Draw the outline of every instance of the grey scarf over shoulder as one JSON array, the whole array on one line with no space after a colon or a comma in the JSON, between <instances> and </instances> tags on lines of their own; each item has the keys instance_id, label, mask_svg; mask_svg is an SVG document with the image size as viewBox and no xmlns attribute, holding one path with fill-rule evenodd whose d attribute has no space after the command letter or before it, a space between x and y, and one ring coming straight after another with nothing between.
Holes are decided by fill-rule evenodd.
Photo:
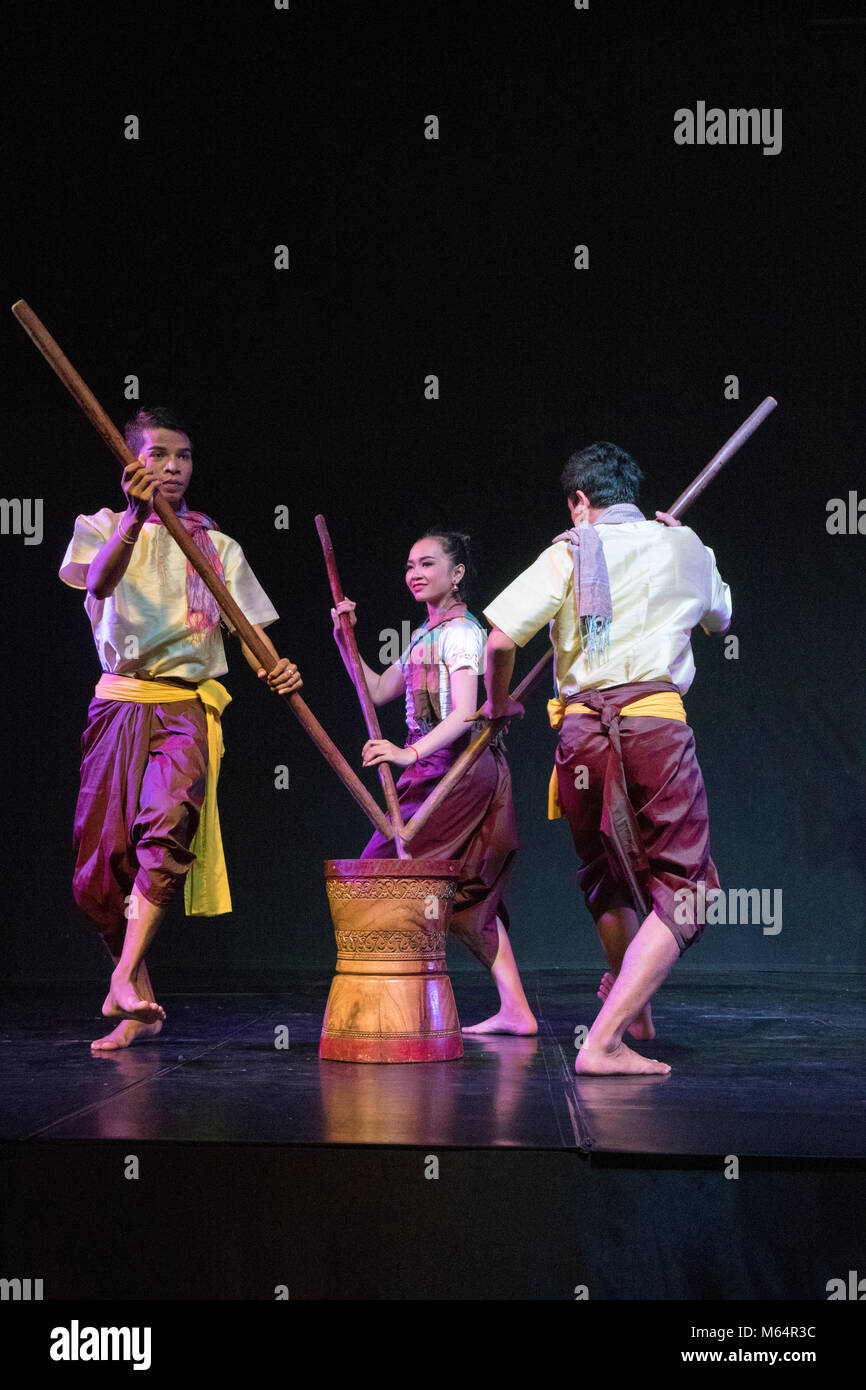
<instances>
[{"instance_id":1,"label":"grey scarf over shoulder","mask_svg":"<svg viewBox=\"0 0 866 1390\"><path fill-rule=\"evenodd\" d=\"M637 506L630 504L615 504L604 510L593 523L584 522L555 537L553 542L566 541L571 549L574 571L574 590L581 650L586 652L590 666L599 664L608 657L609 651L612 605L609 578L602 544L596 528L601 525L613 525L647 519Z\"/></svg>"}]
</instances>

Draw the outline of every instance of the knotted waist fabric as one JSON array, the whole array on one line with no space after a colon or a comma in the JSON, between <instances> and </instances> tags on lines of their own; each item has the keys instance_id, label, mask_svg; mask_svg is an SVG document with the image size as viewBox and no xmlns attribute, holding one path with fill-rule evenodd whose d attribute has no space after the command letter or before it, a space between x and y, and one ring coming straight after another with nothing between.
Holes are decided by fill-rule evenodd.
<instances>
[{"instance_id":1,"label":"knotted waist fabric","mask_svg":"<svg viewBox=\"0 0 866 1390\"><path fill-rule=\"evenodd\" d=\"M196 684L102 674L88 711L88 724L82 737L81 784L75 819L75 865L73 891L77 904L99 931L114 956L121 950L132 888L153 904L166 905L183 885L186 915L215 915L232 911L215 794L224 749L220 715L232 698L220 683L211 679Z\"/></svg>"},{"instance_id":2,"label":"knotted waist fabric","mask_svg":"<svg viewBox=\"0 0 866 1390\"><path fill-rule=\"evenodd\" d=\"M594 918L613 908L633 907L642 919L653 907L674 935L682 952L703 930L686 895L696 893L698 881L718 888L718 877L709 852L709 823L704 785L679 693L669 682L649 681L581 692L566 703L552 702L551 724L562 726L555 767L558 801L567 816L582 865L578 878Z\"/></svg>"},{"instance_id":3,"label":"knotted waist fabric","mask_svg":"<svg viewBox=\"0 0 866 1390\"><path fill-rule=\"evenodd\" d=\"M565 699L561 697L549 699L547 708L550 725L555 730L560 730L565 714L600 712L602 729L610 730L611 720L625 714L661 717L686 722L685 711L679 691L668 682L640 682L633 685L584 692ZM548 819L557 819L563 816L559 799L557 770L555 765L551 773L548 794ZM633 690L654 691L636 698L630 697L626 703L609 699L614 691ZM612 737L619 749L618 721ZM619 706L614 715L615 703Z\"/></svg>"}]
</instances>

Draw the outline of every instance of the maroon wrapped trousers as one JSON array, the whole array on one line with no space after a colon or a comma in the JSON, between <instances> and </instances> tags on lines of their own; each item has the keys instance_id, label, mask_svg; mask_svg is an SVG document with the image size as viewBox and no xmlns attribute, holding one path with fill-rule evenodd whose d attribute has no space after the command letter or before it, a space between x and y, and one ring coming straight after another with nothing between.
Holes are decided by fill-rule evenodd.
<instances>
[{"instance_id":1,"label":"maroon wrapped trousers","mask_svg":"<svg viewBox=\"0 0 866 1390\"><path fill-rule=\"evenodd\" d=\"M649 716L620 715L620 707L654 691L670 689L670 683L642 682L581 693L574 702L597 705L596 713L568 713L563 721L556 760L560 804L569 822L575 846L582 863L577 877L594 920L606 911L620 907L653 908L675 937L681 953L698 939L704 929L696 912L678 911L678 891L690 894L693 906L700 880L709 888L719 888L718 874L711 857L706 793L690 726L676 720ZM638 893L629 884L631 874Z\"/></svg>"},{"instance_id":2,"label":"maroon wrapped trousers","mask_svg":"<svg viewBox=\"0 0 866 1390\"><path fill-rule=\"evenodd\" d=\"M518 844L512 798L510 771L500 748L488 747L411 842L411 856L461 860L461 868L450 929L488 969L493 963L498 949L497 915L508 928L508 916L502 898L506 880ZM408 821L467 746L473 735L469 734L405 769L396 785L404 821ZM396 858L394 841L377 832L362 852L361 858Z\"/></svg>"}]
</instances>

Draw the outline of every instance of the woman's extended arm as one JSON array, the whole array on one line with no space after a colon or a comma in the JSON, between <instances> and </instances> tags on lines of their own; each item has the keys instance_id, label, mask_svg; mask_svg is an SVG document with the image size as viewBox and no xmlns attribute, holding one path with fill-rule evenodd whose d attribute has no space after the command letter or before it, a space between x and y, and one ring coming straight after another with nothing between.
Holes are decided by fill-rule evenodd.
<instances>
[{"instance_id":1,"label":"woman's extended arm","mask_svg":"<svg viewBox=\"0 0 866 1390\"><path fill-rule=\"evenodd\" d=\"M467 722L475 712L478 689L478 675L470 668L462 668L450 674L450 685L453 708L446 718L409 748L400 748L388 740L371 740L364 746L363 761L365 766L371 766L386 761L405 767L449 745L467 733Z\"/></svg>"},{"instance_id":2,"label":"woman's extended arm","mask_svg":"<svg viewBox=\"0 0 866 1390\"><path fill-rule=\"evenodd\" d=\"M375 706L386 704L403 693L405 687L403 671L397 661L380 673L375 673L361 657L361 663L372 701ZM353 675L348 651L339 617L340 612L349 614L352 627L356 625L355 602L345 598L336 607L331 609L331 615L334 622L334 637L349 675Z\"/></svg>"}]
</instances>

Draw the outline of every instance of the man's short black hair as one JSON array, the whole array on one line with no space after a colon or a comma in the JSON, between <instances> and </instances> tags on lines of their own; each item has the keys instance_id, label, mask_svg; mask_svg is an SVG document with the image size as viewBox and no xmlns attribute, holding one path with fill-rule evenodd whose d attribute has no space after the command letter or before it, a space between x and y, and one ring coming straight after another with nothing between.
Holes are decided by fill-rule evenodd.
<instances>
[{"instance_id":1,"label":"man's short black hair","mask_svg":"<svg viewBox=\"0 0 866 1390\"><path fill-rule=\"evenodd\" d=\"M165 429L184 434L189 440L189 432L172 410L161 406L140 409L134 418L127 422L124 433L127 445L134 458L142 452L144 429Z\"/></svg>"},{"instance_id":2,"label":"man's short black hair","mask_svg":"<svg viewBox=\"0 0 866 1390\"><path fill-rule=\"evenodd\" d=\"M581 491L588 497L591 508L612 506L618 503L636 504L643 475L639 465L623 450L610 442L597 442L571 455L562 473L562 484L567 500L575 501L577 491Z\"/></svg>"}]
</instances>

